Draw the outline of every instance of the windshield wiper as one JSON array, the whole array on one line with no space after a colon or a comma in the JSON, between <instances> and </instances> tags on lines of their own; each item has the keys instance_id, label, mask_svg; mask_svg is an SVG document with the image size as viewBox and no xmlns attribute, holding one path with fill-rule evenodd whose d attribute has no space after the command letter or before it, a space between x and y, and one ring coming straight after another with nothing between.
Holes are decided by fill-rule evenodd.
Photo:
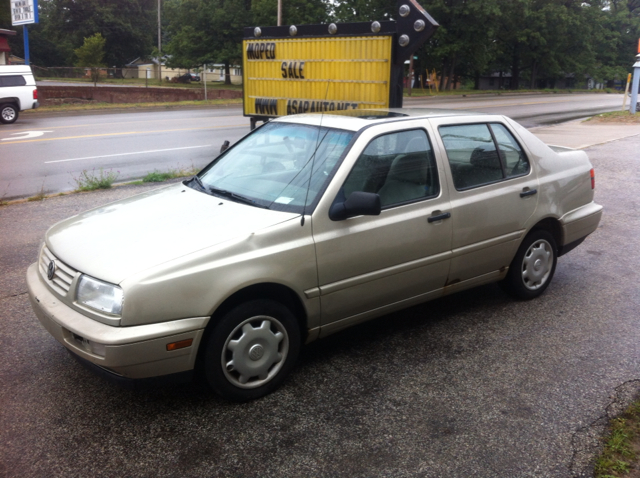
<instances>
[{"instance_id":1,"label":"windshield wiper","mask_svg":"<svg viewBox=\"0 0 640 478\"><path fill-rule=\"evenodd\" d=\"M209 192L208 188L204 185L200 178L196 175L193 176L193 177L186 181L184 182L186 183L193 184L194 181L197 184L199 188L205 192L209 193Z\"/></svg>"},{"instance_id":2,"label":"windshield wiper","mask_svg":"<svg viewBox=\"0 0 640 478\"><path fill-rule=\"evenodd\" d=\"M213 194L217 195L233 200L237 202L262 208L269 209L269 207L258 203L256 201L233 192L213 187L207 187L207 191Z\"/></svg>"},{"instance_id":3,"label":"windshield wiper","mask_svg":"<svg viewBox=\"0 0 640 478\"><path fill-rule=\"evenodd\" d=\"M191 185L195 182L202 191L206 193L211 195L215 195L230 199L237 202L265 209L269 209L269 207L261 204L251 199L230 191L209 186L205 185L202 181L199 176L195 175L188 181Z\"/></svg>"}]
</instances>

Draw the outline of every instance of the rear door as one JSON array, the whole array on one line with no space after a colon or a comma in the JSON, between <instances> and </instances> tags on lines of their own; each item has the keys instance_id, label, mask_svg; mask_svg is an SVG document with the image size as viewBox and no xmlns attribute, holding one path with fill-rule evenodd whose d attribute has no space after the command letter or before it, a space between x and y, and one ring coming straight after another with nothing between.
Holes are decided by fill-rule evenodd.
<instances>
[{"instance_id":1,"label":"rear door","mask_svg":"<svg viewBox=\"0 0 640 478\"><path fill-rule=\"evenodd\" d=\"M458 120L442 120L438 128L438 140L446 157L449 178L453 235L451 270L448 283L453 291L470 279L478 283L494 280L508 267L526 230L529 219L533 216L538 200L538 178L523 148L505 122L498 120L461 124Z\"/></svg>"}]
</instances>

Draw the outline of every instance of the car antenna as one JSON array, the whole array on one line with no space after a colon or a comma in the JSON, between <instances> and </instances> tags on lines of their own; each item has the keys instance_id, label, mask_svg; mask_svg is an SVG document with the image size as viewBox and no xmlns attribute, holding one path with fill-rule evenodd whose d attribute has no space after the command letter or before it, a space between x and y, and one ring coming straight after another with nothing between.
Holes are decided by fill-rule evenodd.
<instances>
[{"instance_id":1,"label":"car antenna","mask_svg":"<svg viewBox=\"0 0 640 478\"><path fill-rule=\"evenodd\" d=\"M306 208L310 187L311 180L313 176L314 166L316 154L319 148L320 144L320 134L324 112L322 109L320 121L318 126L318 130L315 149L312 154L311 163L311 167L307 189L301 217L301 226L304 226L305 222L305 218ZM328 97L328 93L331 80L327 80L327 87L325 95L325 102ZM324 135L323 138L324 141Z\"/></svg>"}]
</instances>

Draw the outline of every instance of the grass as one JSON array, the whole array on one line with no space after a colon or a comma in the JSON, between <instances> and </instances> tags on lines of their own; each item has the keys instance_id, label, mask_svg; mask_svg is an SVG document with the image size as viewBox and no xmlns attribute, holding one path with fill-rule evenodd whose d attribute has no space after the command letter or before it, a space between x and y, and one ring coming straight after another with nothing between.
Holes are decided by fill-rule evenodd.
<instances>
[{"instance_id":1,"label":"grass","mask_svg":"<svg viewBox=\"0 0 640 478\"><path fill-rule=\"evenodd\" d=\"M4 193L0 197L0 207L4 206L9 204L9 201L5 200L6 196L7 196L8 190L11 184L11 182L10 181L7 185L7 186Z\"/></svg>"},{"instance_id":2,"label":"grass","mask_svg":"<svg viewBox=\"0 0 640 478\"><path fill-rule=\"evenodd\" d=\"M604 123L627 124L640 124L640 112L633 115L628 111L615 111L613 112L605 113L597 115L591 118L587 121L595 123Z\"/></svg>"},{"instance_id":3,"label":"grass","mask_svg":"<svg viewBox=\"0 0 640 478\"><path fill-rule=\"evenodd\" d=\"M96 173L95 169L91 171L83 170L77 177L73 176L72 177L76 184L76 191L90 191L100 189L110 189L118 176L120 171L114 172L111 170L105 172L102 168Z\"/></svg>"},{"instance_id":4,"label":"grass","mask_svg":"<svg viewBox=\"0 0 640 478\"><path fill-rule=\"evenodd\" d=\"M142 179L141 183L158 182L163 182L172 179L180 178L195 175L199 170L192 165L186 168L180 167L163 172L155 170L149 173Z\"/></svg>"},{"instance_id":5,"label":"grass","mask_svg":"<svg viewBox=\"0 0 640 478\"><path fill-rule=\"evenodd\" d=\"M594 474L595 478L621 478L627 475L638 461L640 448L640 400L632 404L622 415L610 421L607 434L604 439L605 446L601 454L596 458Z\"/></svg>"},{"instance_id":6,"label":"grass","mask_svg":"<svg viewBox=\"0 0 640 478\"><path fill-rule=\"evenodd\" d=\"M44 185L46 180L46 176L42 183L40 191L36 195L29 198L28 197L28 201L40 201L44 200L47 196L46 191L45 193Z\"/></svg>"}]
</instances>

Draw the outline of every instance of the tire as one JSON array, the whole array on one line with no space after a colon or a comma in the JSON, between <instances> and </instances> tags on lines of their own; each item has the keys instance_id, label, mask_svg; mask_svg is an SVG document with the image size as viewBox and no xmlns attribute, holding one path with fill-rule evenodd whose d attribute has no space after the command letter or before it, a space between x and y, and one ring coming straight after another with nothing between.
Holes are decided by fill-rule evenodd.
<instances>
[{"instance_id":1,"label":"tire","mask_svg":"<svg viewBox=\"0 0 640 478\"><path fill-rule=\"evenodd\" d=\"M499 283L505 291L517 299L530 300L539 296L545 291L553 277L557 262L557 245L552 235L547 230L534 230L526 236L511 264L507 276Z\"/></svg>"},{"instance_id":2,"label":"tire","mask_svg":"<svg viewBox=\"0 0 640 478\"><path fill-rule=\"evenodd\" d=\"M19 115L19 111L16 105L12 104L4 104L0 106L0 122L4 124L12 124L17 120Z\"/></svg>"},{"instance_id":3,"label":"tire","mask_svg":"<svg viewBox=\"0 0 640 478\"><path fill-rule=\"evenodd\" d=\"M277 302L269 300L255 300L240 305L227 312L214 327L207 339L204 357L204 372L207 383L217 394L230 401L243 402L261 397L270 393L281 385L295 364L300 349L301 335L297 320L288 308Z\"/></svg>"}]
</instances>

